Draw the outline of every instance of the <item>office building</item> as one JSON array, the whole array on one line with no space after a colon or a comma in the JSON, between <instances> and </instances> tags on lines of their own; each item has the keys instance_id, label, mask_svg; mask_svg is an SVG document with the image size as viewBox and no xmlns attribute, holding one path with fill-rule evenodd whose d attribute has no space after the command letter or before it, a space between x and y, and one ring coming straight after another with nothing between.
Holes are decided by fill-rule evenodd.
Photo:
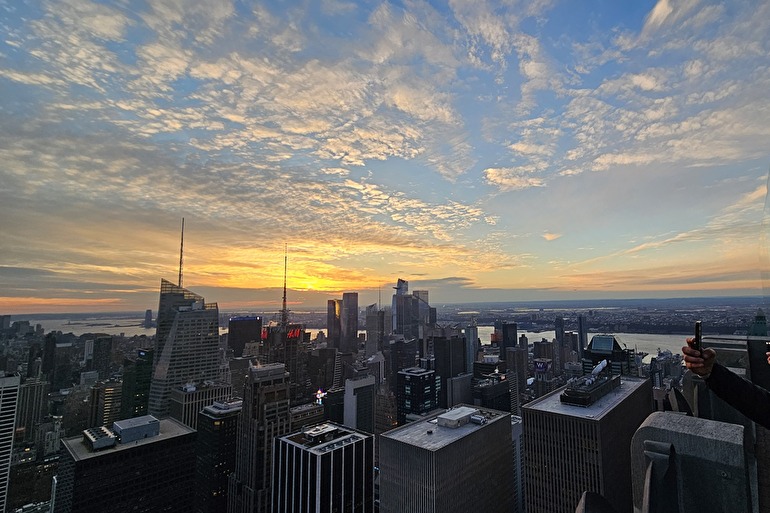
<instances>
[{"instance_id":1,"label":"office building","mask_svg":"<svg viewBox=\"0 0 770 513\"><path fill-rule=\"evenodd\" d=\"M54 482L55 489L52 511L56 513L152 513L156 512L185 513L192 511L194 494L190 491L190 484L195 480L195 431L171 419L158 420L149 415L115 422L112 430L106 427L87 429L81 436L64 439L58 473Z\"/></svg>"},{"instance_id":2,"label":"office building","mask_svg":"<svg viewBox=\"0 0 770 513\"><path fill-rule=\"evenodd\" d=\"M358 293L354 292L343 293L340 323L341 330L340 335L340 351L346 353L356 353L358 349Z\"/></svg>"},{"instance_id":3,"label":"office building","mask_svg":"<svg viewBox=\"0 0 770 513\"><path fill-rule=\"evenodd\" d=\"M636 368L634 351L626 347L617 336L606 334L599 334L593 336L584 351L582 361L584 369L584 374L590 373L593 368L603 360L608 361L613 373L617 374L626 375L633 374Z\"/></svg>"},{"instance_id":4,"label":"office building","mask_svg":"<svg viewBox=\"0 0 770 513\"><path fill-rule=\"evenodd\" d=\"M473 325L469 325L464 328L465 348L466 355L465 360L466 365L465 370L466 373L473 373L473 362L475 361L479 345L478 328L474 323Z\"/></svg>"},{"instance_id":5,"label":"office building","mask_svg":"<svg viewBox=\"0 0 770 513\"><path fill-rule=\"evenodd\" d=\"M383 343L385 335L385 311L379 309L377 304L373 304L366 307L366 315L365 319L366 325L366 332L365 353L366 357L370 357L374 355L383 348Z\"/></svg>"},{"instance_id":6,"label":"office building","mask_svg":"<svg viewBox=\"0 0 770 513\"><path fill-rule=\"evenodd\" d=\"M327 347L334 348L339 350L340 346L342 309L342 299L329 299L327 303Z\"/></svg>"},{"instance_id":7,"label":"office building","mask_svg":"<svg viewBox=\"0 0 770 513\"><path fill-rule=\"evenodd\" d=\"M385 513L447 513L477 511L512 511L513 507L513 448L511 440L510 414L478 407L460 406L424 420L416 421L380 435L380 512Z\"/></svg>"},{"instance_id":8,"label":"office building","mask_svg":"<svg viewBox=\"0 0 770 513\"><path fill-rule=\"evenodd\" d=\"M146 415L148 411L149 396L152 378L153 353L153 349L137 349L135 360L125 359L123 365L123 383L121 403L121 418L124 419L138 417Z\"/></svg>"},{"instance_id":9,"label":"office building","mask_svg":"<svg viewBox=\"0 0 770 513\"><path fill-rule=\"evenodd\" d=\"M511 427L512 435L513 457L513 513L524 513L525 509L524 498L524 474L523 460L524 456L523 439L523 430L522 417L515 415L511 415Z\"/></svg>"},{"instance_id":10,"label":"office building","mask_svg":"<svg viewBox=\"0 0 770 513\"><path fill-rule=\"evenodd\" d=\"M332 513L374 513L374 436L331 423L325 423L293 434L276 438L274 442L272 513Z\"/></svg>"},{"instance_id":11,"label":"office building","mask_svg":"<svg viewBox=\"0 0 770 513\"><path fill-rule=\"evenodd\" d=\"M631 466L629 448L633 434L652 410L652 392L649 380L634 378L621 378L606 372L579 378L568 386L522 406L523 416L525 457L526 509L527 513L573 513L584 490L602 494L619 513L630 513L632 505L631 490Z\"/></svg>"},{"instance_id":12,"label":"office building","mask_svg":"<svg viewBox=\"0 0 770 513\"><path fill-rule=\"evenodd\" d=\"M289 411L289 417L290 425L289 432L294 432L302 430L306 427L322 423L325 419L324 405L317 401L308 403L291 407Z\"/></svg>"},{"instance_id":13,"label":"office building","mask_svg":"<svg viewBox=\"0 0 770 513\"><path fill-rule=\"evenodd\" d=\"M199 381L216 380L219 370L219 337L218 308L216 303L207 304L203 297L162 279L161 286L154 353L153 374L151 385L148 412L161 418L169 414L171 390L192 380Z\"/></svg>"},{"instance_id":14,"label":"office building","mask_svg":"<svg viewBox=\"0 0 770 513\"><path fill-rule=\"evenodd\" d=\"M113 380L97 382L91 389L90 394L90 401L89 426L110 426L114 422L121 419L122 382Z\"/></svg>"},{"instance_id":15,"label":"office building","mask_svg":"<svg viewBox=\"0 0 770 513\"><path fill-rule=\"evenodd\" d=\"M263 364L283 363L290 376L291 390L291 399L297 401L302 401L311 393L308 376L308 339L303 324L287 324L285 325L270 325L263 330L265 338L259 352L259 362Z\"/></svg>"},{"instance_id":16,"label":"office building","mask_svg":"<svg viewBox=\"0 0 770 513\"><path fill-rule=\"evenodd\" d=\"M47 381L36 378L27 378L19 387L18 401L16 417L15 434L15 443L32 442L35 440L36 432L36 428L48 414L48 395L50 387Z\"/></svg>"},{"instance_id":17,"label":"office building","mask_svg":"<svg viewBox=\"0 0 770 513\"><path fill-rule=\"evenodd\" d=\"M20 377L18 374L10 375L0 372L0 511L5 511L8 492L11 459L14 435L20 383Z\"/></svg>"},{"instance_id":18,"label":"office building","mask_svg":"<svg viewBox=\"0 0 770 513\"><path fill-rule=\"evenodd\" d=\"M242 409L237 432L236 470L230 477L228 489L228 513L263 513L269 511L271 494L270 479L272 467L272 445L273 439L289 433L290 421L289 417L290 389L289 374L281 362L257 367L251 364L245 386Z\"/></svg>"},{"instance_id":19,"label":"office building","mask_svg":"<svg viewBox=\"0 0 770 513\"><path fill-rule=\"evenodd\" d=\"M517 347L518 341L518 328L516 323L512 322L507 322L503 321L500 325L499 355L501 360L506 360L506 350L509 348L513 348Z\"/></svg>"},{"instance_id":20,"label":"office building","mask_svg":"<svg viewBox=\"0 0 770 513\"><path fill-rule=\"evenodd\" d=\"M438 408L438 394L441 386L440 381L434 370L430 370L419 367L411 367L399 371L397 375L396 395L397 407L397 421L399 425L405 424L409 414L424 415Z\"/></svg>"},{"instance_id":21,"label":"office building","mask_svg":"<svg viewBox=\"0 0 770 513\"><path fill-rule=\"evenodd\" d=\"M232 396L232 388L230 384L220 382L208 381L196 384L189 383L179 387L172 389L170 398L169 415L177 420L193 429L197 429L197 422L199 412L208 406L212 405L216 402L224 402Z\"/></svg>"},{"instance_id":22,"label":"office building","mask_svg":"<svg viewBox=\"0 0 770 513\"><path fill-rule=\"evenodd\" d=\"M347 428L355 429L369 433L374 433L375 416L376 382L374 375L363 375L353 379L347 379L345 382L344 397L344 406L343 423Z\"/></svg>"},{"instance_id":23,"label":"office building","mask_svg":"<svg viewBox=\"0 0 770 513\"><path fill-rule=\"evenodd\" d=\"M466 362L465 339L458 337L433 337L433 343L435 362L435 370L437 375L441 381L439 397L438 399L440 408L447 408L451 406L448 402L448 397L451 393L449 389L448 381L452 378L456 377L465 372Z\"/></svg>"},{"instance_id":24,"label":"office building","mask_svg":"<svg viewBox=\"0 0 770 513\"><path fill-rule=\"evenodd\" d=\"M587 320L583 314L578 315L578 357L581 361L583 358L583 353L586 347L588 342L587 338L588 332L588 325Z\"/></svg>"},{"instance_id":25,"label":"office building","mask_svg":"<svg viewBox=\"0 0 770 513\"><path fill-rule=\"evenodd\" d=\"M196 460L196 493L195 509L196 513L218 513L227 511L228 482L230 474L235 471L237 442L237 430L239 418L242 408L242 400L216 402L199 412L197 421Z\"/></svg>"},{"instance_id":26,"label":"office building","mask_svg":"<svg viewBox=\"0 0 770 513\"><path fill-rule=\"evenodd\" d=\"M98 336L93 342L93 348L92 359L87 362L86 367L87 370L93 370L99 372L99 380L108 380L110 375L112 359L113 337L109 336Z\"/></svg>"},{"instance_id":27,"label":"office building","mask_svg":"<svg viewBox=\"0 0 770 513\"><path fill-rule=\"evenodd\" d=\"M508 348L506 352L507 354L507 371L515 373L517 383L517 388L519 393L524 393L527 388L529 357L526 349L520 346L515 348Z\"/></svg>"},{"instance_id":28,"label":"office building","mask_svg":"<svg viewBox=\"0 0 770 513\"><path fill-rule=\"evenodd\" d=\"M396 292L392 297L392 329L393 333L403 335L406 340L419 338L420 312L420 299L412 294L408 294L408 282L399 278L395 288Z\"/></svg>"},{"instance_id":29,"label":"office building","mask_svg":"<svg viewBox=\"0 0 770 513\"><path fill-rule=\"evenodd\" d=\"M243 356L246 344L261 342L262 326L262 321L261 317L255 316L237 316L229 318L228 325L228 339L227 337L228 346L233 352L233 357L239 357Z\"/></svg>"}]
</instances>

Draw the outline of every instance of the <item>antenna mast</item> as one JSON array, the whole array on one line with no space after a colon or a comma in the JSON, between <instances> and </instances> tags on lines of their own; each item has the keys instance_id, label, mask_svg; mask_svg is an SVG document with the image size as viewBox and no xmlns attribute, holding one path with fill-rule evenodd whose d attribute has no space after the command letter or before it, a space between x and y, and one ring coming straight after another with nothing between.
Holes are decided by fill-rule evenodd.
<instances>
[{"instance_id":1,"label":"antenna mast","mask_svg":"<svg viewBox=\"0 0 770 513\"><path fill-rule=\"evenodd\" d=\"M182 217L181 228L181 236L180 251L179 266L178 285L181 289L183 286L183 258L184 236L184 217Z\"/></svg>"},{"instance_id":2,"label":"antenna mast","mask_svg":"<svg viewBox=\"0 0 770 513\"><path fill-rule=\"evenodd\" d=\"M285 243L284 273L283 294L282 308L281 313L281 326L285 328L288 324L287 296L287 285L286 287L287 280L287 246Z\"/></svg>"}]
</instances>

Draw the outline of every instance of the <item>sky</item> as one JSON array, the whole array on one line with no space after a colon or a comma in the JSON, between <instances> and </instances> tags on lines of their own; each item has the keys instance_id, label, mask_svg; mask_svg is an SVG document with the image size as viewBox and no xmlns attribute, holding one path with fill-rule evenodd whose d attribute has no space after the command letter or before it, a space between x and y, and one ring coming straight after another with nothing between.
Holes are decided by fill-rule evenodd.
<instances>
[{"instance_id":1,"label":"sky","mask_svg":"<svg viewBox=\"0 0 770 513\"><path fill-rule=\"evenodd\" d=\"M183 285L224 309L261 311L280 307L286 253L289 307L297 309L321 306L344 291L359 291L359 305L388 301L398 277L409 281L410 290L428 289L432 303L566 299L763 295L770 123L770 1L452 0L447 2L310 0L300 1L160 0L147 2L74 0L36 1L0 0L0 313L156 310L160 279L178 280L181 219L185 219Z\"/></svg>"}]
</instances>

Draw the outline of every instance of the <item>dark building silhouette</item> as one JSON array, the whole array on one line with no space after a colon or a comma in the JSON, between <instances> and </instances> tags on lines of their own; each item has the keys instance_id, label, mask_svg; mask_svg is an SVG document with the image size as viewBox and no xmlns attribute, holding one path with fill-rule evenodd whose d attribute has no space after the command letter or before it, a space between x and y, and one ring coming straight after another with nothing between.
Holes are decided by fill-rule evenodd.
<instances>
[{"instance_id":1,"label":"dark building silhouette","mask_svg":"<svg viewBox=\"0 0 770 513\"><path fill-rule=\"evenodd\" d=\"M289 374L281 362L262 366L250 366L247 380L245 385L242 409L237 432L236 470L230 477L228 488L228 513L261 513L269 511L270 505L273 438L288 434L290 426L289 410L290 404L290 389Z\"/></svg>"},{"instance_id":2,"label":"dark building silhouette","mask_svg":"<svg viewBox=\"0 0 770 513\"><path fill-rule=\"evenodd\" d=\"M83 435L63 440L58 473L55 479L54 513L152 513L161 511L171 513L188 513L192 511L194 494L190 491L190 483L194 482L195 470L195 431L171 419L157 420L149 415L117 422L114 430L103 428L88 429Z\"/></svg>"},{"instance_id":3,"label":"dark building silhouette","mask_svg":"<svg viewBox=\"0 0 770 513\"><path fill-rule=\"evenodd\" d=\"M245 346L249 343L258 343L261 341L262 325L262 321L261 317L255 316L240 316L229 318L228 325L228 347L232 349L234 358L243 356Z\"/></svg>"},{"instance_id":4,"label":"dark building silhouette","mask_svg":"<svg viewBox=\"0 0 770 513\"><path fill-rule=\"evenodd\" d=\"M137 349L135 360L125 359L123 366L123 385L121 401L121 418L125 419L142 416L148 414L148 405L151 382L152 378L153 349Z\"/></svg>"},{"instance_id":5,"label":"dark building silhouette","mask_svg":"<svg viewBox=\"0 0 770 513\"><path fill-rule=\"evenodd\" d=\"M354 292L347 292L343 294L342 302L340 344L340 351L348 353L356 353L358 349L358 293Z\"/></svg>"},{"instance_id":6,"label":"dark building silhouette","mask_svg":"<svg viewBox=\"0 0 770 513\"><path fill-rule=\"evenodd\" d=\"M365 353L368 358L383 349L383 343L385 335L385 311L379 309L377 304L373 304L366 307L366 315L365 319L366 325L366 332Z\"/></svg>"},{"instance_id":7,"label":"dark building silhouette","mask_svg":"<svg viewBox=\"0 0 770 513\"><path fill-rule=\"evenodd\" d=\"M412 367L398 371L396 396L397 406L397 420L399 425L405 424L408 414L425 415L438 407L438 391L440 387L440 381L437 377L435 371L417 367Z\"/></svg>"},{"instance_id":8,"label":"dark building silhouette","mask_svg":"<svg viewBox=\"0 0 770 513\"><path fill-rule=\"evenodd\" d=\"M465 372L466 363L465 359L466 355L464 338L454 337L449 338L445 337L434 337L433 342L436 374L441 380L441 386L438 399L439 407L444 408L448 408L449 380Z\"/></svg>"},{"instance_id":9,"label":"dark building silhouette","mask_svg":"<svg viewBox=\"0 0 770 513\"><path fill-rule=\"evenodd\" d=\"M342 308L342 300L338 299L331 299L327 301L327 347L340 349L341 328Z\"/></svg>"},{"instance_id":10,"label":"dark building silhouette","mask_svg":"<svg viewBox=\"0 0 770 513\"><path fill-rule=\"evenodd\" d=\"M110 370L112 358L113 337L109 336L98 336L93 341L93 349L92 358L87 363L86 370L93 370L99 372L99 380L107 380L110 376Z\"/></svg>"},{"instance_id":11,"label":"dark building silhouette","mask_svg":"<svg viewBox=\"0 0 770 513\"><path fill-rule=\"evenodd\" d=\"M298 401L305 399L311 392L307 371L308 367L308 343L304 326L300 324L288 324L284 325L269 326L263 329L263 342L260 347L259 362L263 364L283 363L290 376L291 390L291 398Z\"/></svg>"},{"instance_id":12,"label":"dark building silhouette","mask_svg":"<svg viewBox=\"0 0 770 513\"><path fill-rule=\"evenodd\" d=\"M513 348L517 347L518 341L518 328L516 323L510 322L502 322L500 326L501 338L499 345L500 346L499 353L500 360L506 360L506 350L509 348Z\"/></svg>"},{"instance_id":13,"label":"dark building silhouette","mask_svg":"<svg viewBox=\"0 0 770 513\"><path fill-rule=\"evenodd\" d=\"M199 412L197 421L196 460L195 512L200 513L218 513L227 511L228 482L230 474L236 470L237 428L242 406L242 400L225 402L216 402Z\"/></svg>"},{"instance_id":14,"label":"dark building silhouette","mask_svg":"<svg viewBox=\"0 0 770 513\"><path fill-rule=\"evenodd\" d=\"M272 513L296 513L349 512L374 513L374 436L330 423L326 423L289 435L275 438L273 454L273 476Z\"/></svg>"}]
</instances>

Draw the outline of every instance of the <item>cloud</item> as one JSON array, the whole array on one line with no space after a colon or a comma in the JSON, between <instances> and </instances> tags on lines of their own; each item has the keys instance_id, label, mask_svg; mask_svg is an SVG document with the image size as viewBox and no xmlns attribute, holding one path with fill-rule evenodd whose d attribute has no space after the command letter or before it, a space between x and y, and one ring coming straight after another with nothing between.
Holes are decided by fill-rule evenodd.
<instances>
[{"instance_id":1,"label":"cloud","mask_svg":"<svg viewBox=\"0 0 770 513\"><path fill-rule=\"evenodd\" d=\"M558 239L562 237L562 235L563 234L546 232L542 236L545 240L550 242L551 241Z\"/></svg>"},{"instance_id":2,"label":"cloud","mask_svg":"<svg viewBox=\"0 0 770 513\"><path fill-rule=\"evenodd\" d=\"M525 170L517 168L488 168L484 170L485 179L492 185L494 185L505 191L514 190L519 190L534 187L541 187L545 185L543 179L532 175Z\"/></svg>"}]
</instances>

